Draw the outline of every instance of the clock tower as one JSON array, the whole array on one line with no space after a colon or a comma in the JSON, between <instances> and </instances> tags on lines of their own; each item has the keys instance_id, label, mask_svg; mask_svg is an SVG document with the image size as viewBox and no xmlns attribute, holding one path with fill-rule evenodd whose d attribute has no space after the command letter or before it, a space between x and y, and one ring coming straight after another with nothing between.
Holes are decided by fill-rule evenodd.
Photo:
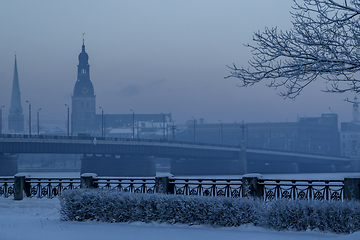
<instances>
[{"instance_id":1,"label":"clock tower","mask_svg":"<svg viewBox=\"0 0 360 240\"><path fill-rule=\"evenodd\" d=\"M88 61L89 57L85 50L84 40L83 39L82 51L79 55L78 59L79 59L77 79L74 89L72 97L72 113L71 117L72 125L72 132L77 133L92 133L95 129L95 112L96 106L94 90L93 84L90 80L89 66Z\"/></svg>"}]
</instances>

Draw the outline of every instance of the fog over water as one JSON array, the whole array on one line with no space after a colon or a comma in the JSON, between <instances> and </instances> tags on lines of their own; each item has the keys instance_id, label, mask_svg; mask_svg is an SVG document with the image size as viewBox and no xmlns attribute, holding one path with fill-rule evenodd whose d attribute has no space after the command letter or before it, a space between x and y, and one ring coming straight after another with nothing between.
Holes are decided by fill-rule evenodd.
<instances>
[{"instance_id":1,"label":"fog over water","mask_svg":"<svg viewBox=\"0 0 360 240\"><path fill-rule=\"evenodd\" d=\"M206 122L257 122L296 121L298 116L319 116L329 108L339 115L339 121L351 121L351 104L344 102L345 98L353 98L355 94L330 94L320 92L326 87L322 81L309 86L295 101L283 99L276 94L276 90L266 88L264 83L250 88L238 88L236 79L224 79L229 73L228 65L246 66L246 62L251 58L250 50L242 45L246 43L251 43L253 32L274 26L285 30L291 27L291 17L289 12L293 3L289 0L223 1L108 1L104 2L91 0L75 1L27 1L3 1L0 10L0 30L2 38L0 46L0 105L6 105L3 109L4 126L7 126L7 116L10 104L15 52L17 56L22 105L26 117L28 113L26 101L32 102L34 120L36 112L40 107L42 123L54 124L66 130L66 104L70 105L71 97L77 74L78 55L81 51L82 39L84 32L86 50L89 55L90 78L95 88L98 114L100 105L106 113L130 113L131 108L136 113L152 113L171 112L175 121L182 123L191 117L204 118Z\"/></svg>"}]
</instances>

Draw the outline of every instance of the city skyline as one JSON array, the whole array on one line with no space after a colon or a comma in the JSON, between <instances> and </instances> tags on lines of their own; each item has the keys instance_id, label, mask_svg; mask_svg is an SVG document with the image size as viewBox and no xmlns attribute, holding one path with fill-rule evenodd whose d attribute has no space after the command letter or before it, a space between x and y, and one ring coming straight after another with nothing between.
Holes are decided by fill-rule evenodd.
<instances>
[{"instance_id":1,"label":"city skyline","mask_svg":"<svg viewBox=\"0 0 360 240\"><path fill-rule=\"evenodd\" d=\"M151 4L144 2L111 2L104 4L80 1L76 3L66 1L62 3L50 3L43 1L36 3L19 2L23 4L6 3L0 12L5 20L0 25L5 37L3 43L0 47L3 54L0 58L0 76L2 83L0 104L5 106L3 110L3 119L5 127L10 105L14 57L16 50L21 94L25 120L28 113L24 101L30 101L35 109L42 108L41 114L42 122L56 125L66 130L66 104L70 105L71 97L76 79L77 56L80 51L84 31L91 72L91 79L94 85L97 101L97 115L100 111L99 106L103 108L106 114L131 114L130 109L138 113L150 113L171 112L176 122L182 123L192 118L204 118L207 123L215 122L275 122L296 121L298 117L309 116L318 116L329 108L339 115L339 122L351 121L352 105L342 100L346 98L353 99L355 94L340 95L321 93L325 86L321 81L308 88L294 101L277 96L275 91L262 85L246 88L236 88L237 79L223 79L230 73L226 65L244 65L251 56L248 49L241 44L250 43L253 32L269 27L276 26L285 30L291 26L290 14L292 2L278 0L271 3L260 1L253 3L239 3L235 1L227 1L221 4L213 2L167 2L157 1ZM62 14L66 13L66 19Z\"/></svg>"}]
</instances>

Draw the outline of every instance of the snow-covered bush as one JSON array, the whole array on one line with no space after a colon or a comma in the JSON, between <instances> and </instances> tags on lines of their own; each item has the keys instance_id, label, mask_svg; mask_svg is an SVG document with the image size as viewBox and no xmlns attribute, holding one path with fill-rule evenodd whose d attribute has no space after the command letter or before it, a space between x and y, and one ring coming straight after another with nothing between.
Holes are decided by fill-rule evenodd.
<instances>
[{"instance_id":1,"label":"snow-covered bush","mask_svg":"<svg viewBox=\"0 0 360 240\"><path fill-rule=\"evenodd\" d=\"M61 219L79 221L92 220L108 222L132 222L136 221L149 222L165 222L170 224L179 223L194 225L204 224L217 227L238 226L250 223L256 225L279 230L286 230L291 229L300 231L318 229L322 231L327 231L339 233L349 233L360 230L360 203L352 201L336 202L293 200L276 200L268 202L246 198L237 198L189 196L154 194L141 194L127 193L114 190L90 189L78 189L64 192L61 197Z\"/></svg>"},{"instance_id":2,"label":"snow-covered bush","mask_svg":"<svg viewBox=\"0 0 360 240\"><path fill-rule=\"evenodd\" d=\"M158 222L194 224L203 224L223 227L224 226L238 226L249 223L257 223L258 210L262 202L246 198L236 199L221 197L182 196L176 195L152 194L141 194L127 193L113 190L91 189L79 189L64 192L61 197L61 220L74 220L78 221L91 220L114 222L125 222L138 221L149 222L156 221Z\"/></svg>"},{"instance_id":3,"label":"snow-covered bush","mask_svg":"<svg viewBox=\"0 0 360 240\"><path fill-rule=\"evenodd\" d=\"M278 230L294 229L300 231L310 229L310 230L317 229L328 232L345 233L355 232L360 230L360 202L348 201L341 202L335 201L317 201L295 200L282 199L284 200L279 200L268 202L263 215L262 216L262 220L264 226Z\"/></svg>"}]
</instances>

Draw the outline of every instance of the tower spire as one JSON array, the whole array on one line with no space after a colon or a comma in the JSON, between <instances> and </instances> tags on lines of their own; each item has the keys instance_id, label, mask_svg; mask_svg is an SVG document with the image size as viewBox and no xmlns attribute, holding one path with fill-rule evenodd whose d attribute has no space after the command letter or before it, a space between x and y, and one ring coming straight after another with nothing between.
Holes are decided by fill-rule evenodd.
<instances>
[{"instance_id":1,"label":"tower spire","mask_svg":"<svg viewBox=\"0 0 360 240\"><path fill-rule=\"evenodd\" d=\"M23 110L21 105L20 88L18 76L17 63L16 52L15 55L15 61L14 70L13 83L12 90L11 105L9 111L9 130L12 131L16 132L20 132L24 130L24 121Z\"/></svg>"},{"instance_id":2,"label":"tower spire","mask_svg":"<svg viewBox=\"0 0 360 240\"><path fill-rule=\"evenodd\" d=\"M83 40L82 50L78 57L79 62L78 67L77 81L76 81L72 97L72 129L75 133L84 132L90 132L94 131L95 127L95 117L96 113L95 109L96 104L93 84L90 80L90 66L88 62L89 57L85 50L84 39Z\"/></svg>"},{"instance_id":3,"label":"tower spire","mask_svg":"<svg viewBox=\"0 0 360 240\"><path fill-rule=\"evenodd\" d=\"M13 79L12 96L11 101L10 114L22 114L23 112L23 110L21 104L20 89L18 76L17 63L16 54L15 52L15 57L14 74Z\"/></svg>"}]
</instances>

